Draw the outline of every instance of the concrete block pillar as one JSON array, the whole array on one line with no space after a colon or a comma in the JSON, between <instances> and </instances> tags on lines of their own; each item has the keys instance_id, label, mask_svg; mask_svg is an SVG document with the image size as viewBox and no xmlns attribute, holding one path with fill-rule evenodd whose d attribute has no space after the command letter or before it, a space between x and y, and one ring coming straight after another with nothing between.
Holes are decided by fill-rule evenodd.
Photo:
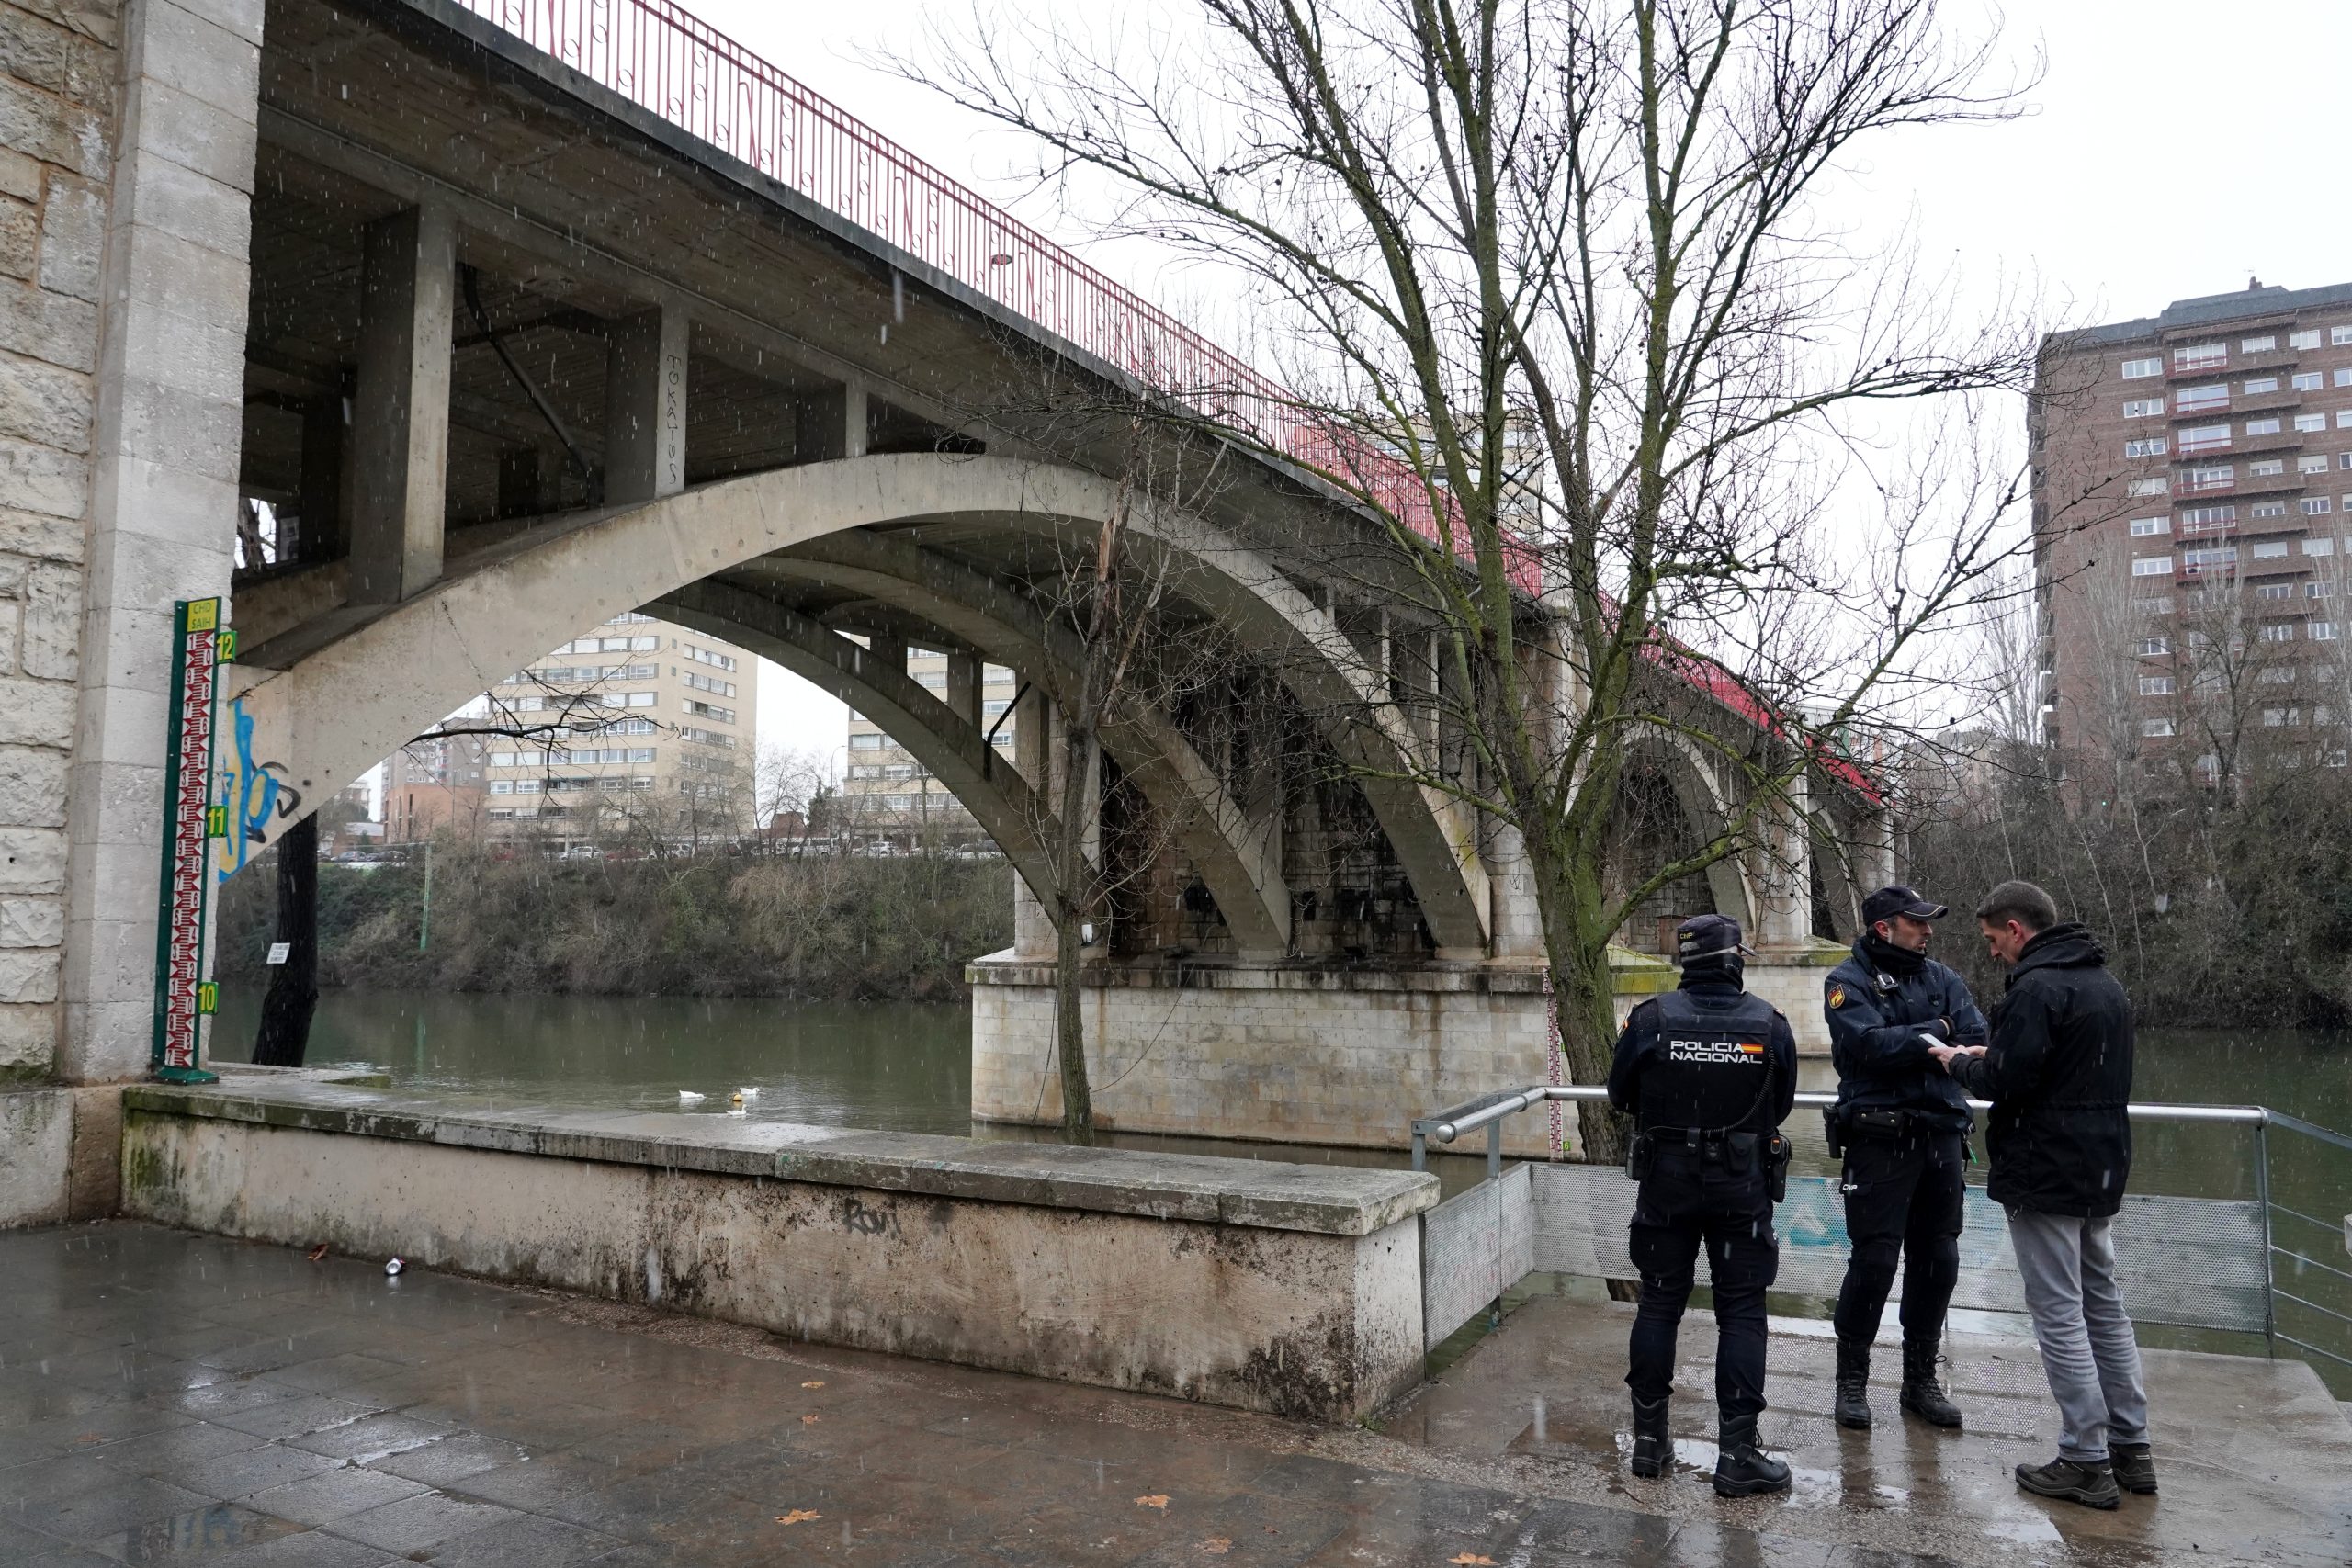
<instances>
[{"instance_id":1,"label":"concrete block pillar","mask_svg":"<svg viewBox=\"0 0 2352 1568\"><path fill-rule=\"evenodd\" d=\"M1543 958L1544 950L1541 918L1521 833L1515 826L1498 819L1489 819L1486 857L1491 900L1491 953L1498 959Z\"/></svg>"},{"instance_id":2,"label":"concrete block pillar","mask_svg":"<svg viewBox=\"0 0 2352 1568\"><path fill-rule=\"evenodd\" d=\"M662 307L613 323L608 338L605 434L605 500L613 504L641 502L679 493L684 488L688 353L687 316L683 310Z\"/></svg>"},{"instance_id":3,"label":"concrete block pillar","mask_svg":"<svg viewBox=\"0 0 2352 1568\"><path fill-rule=\"evenodd\" d=\"M1021 696L1010 719L1014 727L1014 766L1032 788L1043 792L1046 787L1050 707L1045 694L1033 685ZM1014 875L1014 937L1016 956L1030 959L1052 959L1056 954L1055 930L1042 905L1024 881Z\"/></svg>"},{"instance_id":4,"label":"concrete block pillar","mask_svg":"<svg viewBox=\"0 0 2352 1568\"><path fill-rule=\"evenodd\" d=\"M1898 879L1895 825L1892 810L1884 806L1867 808L1858 814L1853 858L1857 885L1854 893L1856 902L1879 887L1892 885Z\"/></svg>"},{"instance_id":5,"label":"concrete block pillar","mask_svg":"<svg viewBox=\"0 0 2352 1568\"><path fill-rule=\"evenodd\" d=\"M62 816L22 818L43 826L9 829L13 871L26 897L19 928L62 894L63 946L14 948L6 965L11 1014L26 1004L65 1003L56 1066L65 1079L96 1084L143 1076L150 1056L173 601L228 592L237 520L261 19L258 6L160 1L121 7L120 110L90 130L88 177L73 182L88 230L44 231L44 277L93 304L97 336L87 451L36 469L21 447L1 503L70 523L74 561L59 585L80 609L79 649L69 631L46 677L11 681L5 740L64 757Z\"/></svg>"},{"instance_id":6,"label":"concrete block pillar","mask_svg":"<svg viewBox=\"0 0 2352 1568\"><path fill-rule=\"evenodd\" d=\"M1809 795L1806 779L1801 775L1790 784L1789 799L1772 804L1762 818L1752 884L1757 891L1758 930L1752 940L1758 947L1785 949L1806 944L1812 934L1812 842L1809 821Z\"/></svg>"},{"instance_id":7,"label":"concrete block pillar","mask_svg":"<svg viewBox=\"0 0 2352 1568\"><path fill-rule=\"evenodd\" d=\"M981 678L980 660L972 654L950 649L946 655L945 685L944 694L947 705L967 726L976 730L980 729Z\"/></svg>"},{"instance_id":8,"label":"concrete block pillar","mask_svg":"<svg viewBox=\"0 0 2352 1568\"><path fill-rule=\"evenodd\" d=\"M348 396L340 392L310 398L303 403L295 559L307 564L340 559L350 553L349 423L352 407Z\"/></svg>"},{"instance_id":9,"label":"concrete block pillar","mask_svg":"<svg viewBox=\"0 0 2352 1568\"><path fill-rule=\"evenodd\" d=\"M454 223L445 209L432 205L397 212L368 226L366 238L358 373L354 400L355 450L350 600L356 604L397 604L439 579L444 557L455 264Z\"/></svg>"},{"instance_id":10,"label":"concrete block pillar","mask_svg":"<svg viewBox=\"0 0 2352 1568\"><path fill-rule=\"evenodd\" d=\"M863 456L867 452L868 400L864 385L853 382L837 390L818 394L798 407L795 446L801 461L820 461Z\"/></svg>"}]
</instances>

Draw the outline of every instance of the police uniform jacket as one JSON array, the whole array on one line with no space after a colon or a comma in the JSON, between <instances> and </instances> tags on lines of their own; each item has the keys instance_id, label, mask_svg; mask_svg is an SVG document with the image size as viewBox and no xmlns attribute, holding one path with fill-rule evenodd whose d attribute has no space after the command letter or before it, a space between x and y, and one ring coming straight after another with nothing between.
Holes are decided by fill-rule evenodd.
<instances>
[{"instance_id":1,"label":"police uniform jacket","mask_svg":"<svg viewBox=\"0 0 2352 1568\"><path fill-rule=\"evenodd\" d=\"M1839 1082L1838 1111L1842 1119L1855 1110L1911 1111L1933 1132L1966 1133L1971 1125L1964 1089L1934 1061L1920 1028L1940 1018L1951 1020L1954 1044L1984 1044L1988 1039L1988 1023L1959 976L1944 964L1922 957L1914 973L1896 975L1859 942L1825 981L1825 1011Z\"/></svg>"},{"instance_id":2,"label":"police uniform jacket","mask_svg":"<svg viewBox=\"0 0 2352 1568\"><path fill-rule=\"evenodd\" d=\"M1692 1127L1768 1133L1783 1122L1792 1107L1797 1074L1795 1043L1785 1017L1718 970L1687 974L1673 1000L1656 998L1635 1006L1617 1043L1608 1084L1609 1100L1621 1111L1634 1115L1645 1129ZM1678 1018L1694 1027L1675 1028Z\"/></svg>"}]
</instances>

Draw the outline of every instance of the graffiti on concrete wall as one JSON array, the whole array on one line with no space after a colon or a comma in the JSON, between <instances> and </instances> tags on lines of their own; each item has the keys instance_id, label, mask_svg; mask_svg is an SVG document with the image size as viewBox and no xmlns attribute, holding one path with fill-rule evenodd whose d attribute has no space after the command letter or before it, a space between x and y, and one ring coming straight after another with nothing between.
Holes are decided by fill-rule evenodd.
<instances>
[{"instance_id":1,"label":"graffiti on concrete wall","mask_svg":"<svg viewBox=\"0 0 2352 1568\"><path fill-rule=\"evenodd\" d=\"M255 757L254 720L240 695L230 703L234 755L224 777L228 822L218 875L222 882L240 870L269 842L277 825L299 815L303 795L288 779L286 764Z\"/></svg>"}]
</instances>

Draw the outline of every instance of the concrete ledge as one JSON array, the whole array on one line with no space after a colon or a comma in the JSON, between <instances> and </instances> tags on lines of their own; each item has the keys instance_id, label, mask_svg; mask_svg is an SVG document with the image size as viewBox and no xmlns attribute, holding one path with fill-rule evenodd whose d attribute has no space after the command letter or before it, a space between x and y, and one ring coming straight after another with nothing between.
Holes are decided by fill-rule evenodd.
<instances>
[{"instance_id":1,"label":"concrete ledge","mask_svg":"<svg viewBox=\"0 0 2352 1568\"><path fill-rule=\"evenodd\" d=\"M537 1107L493 1109L447 1096L411 1096L315 1081L252 1082L238 1074L217 1086L136 1085L124 1093L127 1110L558 1158L633 1165L1078 1211L1350 1236L1368 1235L1435 1205L1439 1184L1427 1174L1342 1167L1309 1166L812 1126L701 1114L567 1111Z\"/></svg>"},{"instance_id":2,"label":"concrete ledge","mask_svg":"<svg viewBox=\"0 0 2352 1568\"><path fill-rule=\"evenodd\" d=\"M1437 1188L1430 1176L831 1130L705 1116L549 1114L311 1082L137 1089L124 1095L123 1208L129 1214L189 1228L376 1258L396 1253L423 1266L666 1306L810 1339L1327 1420L1357 1419L1419 1381L1422 1352L1419 1224Z\"/></svg>"}]
</instances>

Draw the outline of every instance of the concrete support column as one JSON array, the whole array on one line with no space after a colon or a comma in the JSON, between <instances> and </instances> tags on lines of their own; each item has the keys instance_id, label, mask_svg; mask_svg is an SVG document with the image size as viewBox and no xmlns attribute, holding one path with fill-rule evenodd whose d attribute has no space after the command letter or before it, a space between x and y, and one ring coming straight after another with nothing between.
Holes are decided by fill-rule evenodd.
<instances>
[{"instance_id":1,"label":"concrete support column","mask_svg":"<svg viewBox=\"0 0 2352 1568\"><path fill-rule=\"evenodd\" d=\"M349 419L351 402L345 394L336 393L311 398L303 404L298 502L298 532L294 558L308 565L345 558L350 547Z\"/></svg>"},{"instance_id":2,"label":"concrete support column","mask_svg":"<svg viewBox=\"0 0 2352 1568\"><path fill-rule=\"evenodd\" d=\"M867 450L868 400L864 385L852 382L838 390L819 394L799 406L795 446L800 461L819 461L865 456Z\"/></svg>"},{"instance_id":3,"label":"concrete support column","mask_svg":"<svg viewBox=\"0 0 2352 1568\"><path fill-rule=\"evenodd\" d=\"M1043 692L1032 685L1016 705L1011 721L1014 727L1014 766L1042 799L1047 789L1049 724L1050 706ZM1052 959L1056 953L1056 938L1052 922L1027 884L1016 874L1014 881L1014 942L1016 956L1032 959Z\"/></svg>"},{"instance_id":4,"label":"concrete support column","mask_svg":"<svg viewBox=\"0 0 2352 1568\"><path fill-rule=\"evenodd\" d=\"M1865 808L1858 815L1853 859L1857 886L1853 894L1857 905L1869 893L1897 881L1896 836L1893 811L1885 806Z\"/></svg>"},{"instance_id":5,"label":"concrete support column","mask_svg":"<svg viewBox=\"0 0 2352 1568\"><path fill-rule=\"evenodd\" d=\"M1760 822L1760 839L1754 859L1758 930L1751 940L1761 949L1787 949L1806 945L1812 934L1812 842L1809 823L1809 795L1806 779L1800 775L1790 786L1790 799L1772 805Z\"/></svg>"},{"instance_id":6,"label":"concrete support column","mask_svg":"<svg viewBox=\"0 0 2352 1568\"><path fill-rule=\"evenodd\" d=\"M1496 818L1490 822L1486 857L1492 902L1491 949L1493 957L1514 959L1541 958L1544 953L1542 922L1522 836L1516 827Z\"/></svg>"},{"instance_id":7,"label":"concrete support column","mask_svg":"<svg viewBox=\"0 0 2352 1568\"><path fill-rule=\"evenodd\" d=\"M946 655L945 687L943 694L947 706L965 723L977 730L981 729L981 669L979 660L973 654L950 649Z\"/></svg>"},{"instance_id":8,"label":"concrete support column","mask_svg":"<svg viewBox=\"0 0 2352 1568\"><path fill-rule=\"evenodd\" d=\"M358 375L354 400L355 483L350 601L355 604L396 604L437 581L443 566L455 268L454 225L447 209L430 205L393 214L368 226L366 240Z\"/></svg>"},{"instance_id":9,"label":"concrete support column","mask_svg":"<svg viewBox=\"0 0 2352 1568\"><path fill-rule=\"evenodd\" d=\"M684 489L689 323L684 310L663 307L613 322L608 338L605 433L605 500L615 504L643 502L678 493Z\"/></svg>"},{"instance_id":10,"label":"concrete support column","mask_svg":"<svg viewBox=\"0 0 2352 1568\"><path fill-rule=\"evenodd\" d=\"M6 829L12 873L26 896L13 920L26 931L62 892L63 960L53 944L9 950L6 1002L66 1004L56 1066L66 1080L100 1083L142 1076L150 1058L173 601L228 592L237 518L261 17L258 7L204 0L152 0L122 8L122 93L110 168L100 140L87 143L100 162L77 186L91 224L69 269L53 180L42 273L93 302L97 333L87 460L34 469L17 454L3 505L67 520L82 577L62 584L82 611L78 650L70 632L34 660L28 615L24 673L54 679L8 681L5 740L71 752L62 816L11 818L47 827Z\"/></svg>"}]
</instances>

